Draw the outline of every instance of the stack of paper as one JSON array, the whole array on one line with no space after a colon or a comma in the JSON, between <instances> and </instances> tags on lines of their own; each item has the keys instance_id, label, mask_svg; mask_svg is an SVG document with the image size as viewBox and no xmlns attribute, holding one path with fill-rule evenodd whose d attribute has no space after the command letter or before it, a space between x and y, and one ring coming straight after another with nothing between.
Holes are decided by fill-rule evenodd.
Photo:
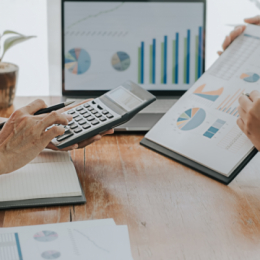
<instances>
[{"instance_id":1,"label":"stack of paper","mask_svg":"<svg viewBox=\"0 0 260 260\"><path fill-rule=\"evenodd\" d=\"M0 229L0 259L11 260L42 260L47 259L70 260L132 260L128 230L127 226L116 226L115 222L111 219L104 220L96 220L76 222L43 225L23 227L7 228Z\"/></svg>"}]
</instances>

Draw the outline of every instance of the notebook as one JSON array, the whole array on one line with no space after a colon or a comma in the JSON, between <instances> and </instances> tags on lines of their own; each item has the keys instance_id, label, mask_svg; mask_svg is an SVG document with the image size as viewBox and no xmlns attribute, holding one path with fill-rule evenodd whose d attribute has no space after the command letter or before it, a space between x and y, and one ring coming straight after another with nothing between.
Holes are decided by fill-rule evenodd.
<instances>
[{"instance_id":1,"label":"notebook","mask_svg":"<svg viewBox=\"0 0 260 260\"><path fill-rule=\"evenodd\" d=\"M19 205L30 206L37 206L37 199L39 199L39 206L51 205L68 202L68 199L77 203L77 201L83 203L85 200L73 162L71 160L68 152L53 151L49 150L44 150L30 163L20 169L8 174L0 175L0 208L4 208L9 205L15 205L19 207ZM45 199L45 202L40 200Z\"/></svg>"},{"instance_id":2,"label":"notebook","mask_svg":"<svg viewBox=\"0 0 260 260\"><path fill-rule=\"evenodd\" d=\"M244 133L237 126L239 98L244 92L249 93L260 87L260 75L259 71L260 63L260 27L253 25L249 25L243 34L237 38L212 66L170 110L165 115L146 135L142 144L167 156L182 162L187 165L195 169L203 168L203 173L220 180L225 183L229 183L231 180L243 167L256 153L254 146Z\"/></svg>"}]
</instances>

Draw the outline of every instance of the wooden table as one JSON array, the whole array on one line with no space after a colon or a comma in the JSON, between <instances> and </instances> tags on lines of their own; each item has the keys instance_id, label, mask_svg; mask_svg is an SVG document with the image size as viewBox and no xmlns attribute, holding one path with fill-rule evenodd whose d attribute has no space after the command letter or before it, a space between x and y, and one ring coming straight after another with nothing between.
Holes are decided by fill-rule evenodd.
<instances>
[{"instance_id":1,"label":"wooden table","mask_svg":"<svg viewBox=\"0 0 260 260\"><path fill-rule=\"evenodd\" d=\"M132 252L134 260L191 259L260 259L260 162L258 154L253 160L233 182L228 186L223 185L139 145L143 134L116 134L112 136L108 136L84 149L73 151L71 154L87 199L87 205L55 207L0 211L0 227L7 227L53 223L106 218L113 218L118 225L127 224L129 229ZM20 98L15 99L15 108L20 107L35 98ZM59 102L59 98L45 97L44 100L49 104ZM13 108L1 110L0 115L9 116Z\"/></svg>"}]
</instances>

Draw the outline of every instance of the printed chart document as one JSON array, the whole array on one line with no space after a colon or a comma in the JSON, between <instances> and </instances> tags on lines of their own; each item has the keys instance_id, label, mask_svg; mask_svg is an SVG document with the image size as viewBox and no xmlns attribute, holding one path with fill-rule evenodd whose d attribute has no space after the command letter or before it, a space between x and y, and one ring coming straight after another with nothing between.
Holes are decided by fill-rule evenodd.
<instances>
[{"instance_id":1,"label":"printed chart document","mask_svg":"<svg viewBox=\"0 0 260 260\"><path fill-rule=\"evenodd\" d=\"M128 230L127 226L117 226L113 220L114 219L106 219L102 220L96 220L75 222L43 225L11 228L4 228L0 229L0 259L11 260L42 260L47 259L70 260L123 260L132 260L132 258Z\"/></svg>"},{"instance_id":2,"label":"printed chart document","mask_svg":"<svg viewBox=\"0 0 260 260\"><path fill-rule=\"evenodd\" d=\"M145 137L147 139L177 153L225 176L229 176L254 148L251 142L242 132L237 125L236 122L239 117L238 110L238 100L242 93L260 89L260 27L253 25L248 25L244 33L236 39L213 65L191 88L165 115L152 129Z\"/></svg>"},{"instance_id":3,"label":"printed chart document","mask_svg":"<svg viewBox=\"0 0 260 260\"><path fill-rule=\"evenodd\" d=\"M8 174L0 175L0 202L45 198L69 197L74 196L81 196L82 193L75 168L71 160L68 152L64 152L44 150L30 163L20 169Z\"/></svg>"}]
</instances>

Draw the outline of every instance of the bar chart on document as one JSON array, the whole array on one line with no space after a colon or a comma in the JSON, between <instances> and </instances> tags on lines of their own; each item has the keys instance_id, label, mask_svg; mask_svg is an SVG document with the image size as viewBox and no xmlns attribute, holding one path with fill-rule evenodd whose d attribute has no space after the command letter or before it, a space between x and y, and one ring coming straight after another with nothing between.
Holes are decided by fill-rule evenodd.
<instances>
[{"instance_id":1,"label":"bar chart on document","mask_svg":"<svg viewBox=\"0 0 260 260\"><path fill-rule=\"evenodd\" d=\"M80 60L75 55L69 60L65 60L66 89L73 89L76 84L79 89L82 83L82 90L94 82L97 89L104 89L105 85L113 86L122 83L126 78L135 81L147 90L187 90L203 73L203 3L182 3L156 2L152 3L130 2L84 2L65 2L65 41L64 56L71 54L71 50L80 50L89 55L87 61L87 69L81 70L85 73L74 73L77 69L71 66L76 66L75 60ZM94 75L102 75L105 77L98 77Z\"/></svg>"}]
</instances>

